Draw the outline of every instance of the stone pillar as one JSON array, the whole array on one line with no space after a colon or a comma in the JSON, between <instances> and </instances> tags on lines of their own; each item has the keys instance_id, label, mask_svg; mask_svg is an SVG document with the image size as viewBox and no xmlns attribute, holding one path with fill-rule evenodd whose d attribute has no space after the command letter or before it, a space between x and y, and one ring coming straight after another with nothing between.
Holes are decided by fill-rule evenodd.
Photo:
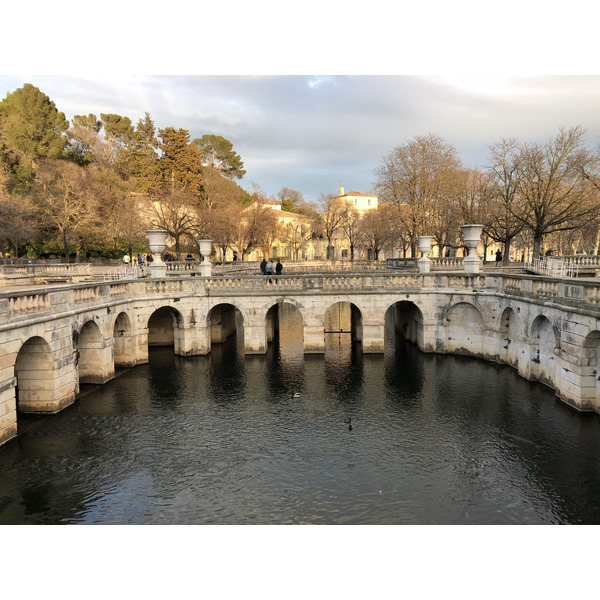
<instances>
[{"instance_id":1,"label":"stone pillar","mask_svg":"<svg viewBox=\"0 0 600 600\"><path fill-rule=\"evenodd\" d=\"M245 354L265 354L267 350L267 339L265 325L244 325L244 338Z\"/></svg>"},{"instance_id":2,"label":"stone pillar","mask_svg":"<svg viewBox=\"0 0 600 600\"><path fill-rule=\"evenodd\" d=\"M384 334L385 326L381 324L375 323L372 324L363 320L362 331L362 348L364 353L384 353Z\"/></svg>"},{"instance_id":3,"label":"stone pillar","mask_svg":"<svg viewBox=\"0 0 600 600\"><path fill-rule=\"evenodd\" d=\"M480 224L461 225L463 232L465 245L468 249L468 256L464 258L464 270L468 273L480 273L481 259L478 253L477 248L479 244L482 231L484 226Z\"/></svg>"},{"instance_id":4,"label":"stone pillar","mask_svg":"<svg viewBox=\"0 0 600 600\"><path fill-rule=\"evenodd\" d=\"M80 356L79 365L79 382L86 383L102 384L114 378L114 352L112 339L108 340L87 340L81 343L79 347Z\"/></svg>"},{"instance_id":5,"label":"stone pillar","mask_svg":"<svg viewBox=\"0 0 600 600\"><path fill-rule=\"evenodd\" d=\"M324 323L321 321L311 321L305 321L303 334L304 340L304 354L315 354L324 353Z\"/></svg>"},{"instance_id":6,"label":"stone pillar","mask_svg":"<svg viewBox=\"0 0 600 600\"><path fill-rule=\"evenodd\" d=\"M17 436L17 420L15 390L16 380L14 376L0 382L0 446Z\"/></svg>"},{"instance_id":7,"label":"stone pillar","mask_svg":"<svg viewBox=\"0 0 600 600\"><path fill-rule=\"evenodd\" d=\"M154 260L151 264L151 278L164 278L166 275L166 265L162 260L161 254L164 252L166 245L166 237L169 231L163 230L147 230L146 232L148 236L150 249L154 256Z\"/></svg>"},{"instance_id":8,"label":"stone pillar","mask_svg":"<svg viewBox=\"0 0 600 600\"><path fill-rule=\"evenodd\" d=\"M431 261L428 256L431 248L431 242L434 236L419 236L418 239L419 250L422 254L418 261L419 272L424 273L429 273L431 269Z\"/></svg>"}]
</instances>

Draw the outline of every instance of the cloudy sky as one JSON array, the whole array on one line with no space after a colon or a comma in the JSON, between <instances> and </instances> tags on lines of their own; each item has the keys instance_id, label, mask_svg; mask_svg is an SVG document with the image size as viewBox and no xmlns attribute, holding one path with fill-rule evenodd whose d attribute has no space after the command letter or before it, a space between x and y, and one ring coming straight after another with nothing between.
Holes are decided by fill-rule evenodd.
<instances>
[{"instance_id":1,"label":"cloudy sky","mask_svg":"<svg viewBox=\"0 0 600 600\"><path fill-rule=\"evenodd\" d=\"M307 0L300 11L276 12L281 3L231 3L227 14L219 7L191 9L196 4L174 0L157 16L142 3L105 1L103 10L84 15L77 3L66 0L61 14L40 3L38 32L28 36L19 28L7 30L19 52L0 59L0 99L28 82L40 88L70 120L76 114L116 113L130 117L134 123L148 111L157 127L187 128L193 138L212 133L230 139L248 171L240 185L250 190L254 181L270 196L285 186L302 192L308 201L342 187L368 193L374 186L376 168L386 153L417 135L437 134L456 147L465 167L485 166L489 146L504 137L516 137L524 141L545 141L561 128L580 125L587 130L591 147L600 139L600 76L596 65L586 63L597 55L581 44L595 45L594 18L581 18L586 2L575 0L559 11L551 0L544 3L506 0L501 9L481 9L481 3L465 0L448 3L429 1L416 8L374 0L359 13L340 9L345 3ZM56 53L55 31L46 25L53 18L67 34ZM560 36L551 33L550 25L563 30ZM8 7L17 19L19 9ZM146 73L172 73L159 76Z\"/></svg>"}]
</instances>

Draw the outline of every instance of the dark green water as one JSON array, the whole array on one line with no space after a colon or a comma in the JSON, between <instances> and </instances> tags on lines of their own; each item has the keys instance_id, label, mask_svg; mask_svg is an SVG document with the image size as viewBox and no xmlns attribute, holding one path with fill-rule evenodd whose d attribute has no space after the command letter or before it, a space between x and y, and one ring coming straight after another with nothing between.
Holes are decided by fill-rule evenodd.
<instances>
[{"instance_id":1,"label":"dark green water","mask_svg":"<svg viewBox=\"0 0 600 600\"><path fill-rule=\"evenodd\" d=\"M399 339L387 347L385 355L363 355L342 336L331 335L324 356L302 356L297 337L282 331L281 343L274 343L266 356L243 356L235 340L214 348L209 356L184 359L174 356L171 349L152 350L149 364L134 368L101 387L90 389L74 406L55 416L21 418L19 439L0 450L0 524L20 524L503 524L600 523L600 420L597 415L580 415L556 400L549 389L521 380L511 369L462 358L425 355ZM352 418L352 431L343 421Z\"/></svg>"}]
</instances>

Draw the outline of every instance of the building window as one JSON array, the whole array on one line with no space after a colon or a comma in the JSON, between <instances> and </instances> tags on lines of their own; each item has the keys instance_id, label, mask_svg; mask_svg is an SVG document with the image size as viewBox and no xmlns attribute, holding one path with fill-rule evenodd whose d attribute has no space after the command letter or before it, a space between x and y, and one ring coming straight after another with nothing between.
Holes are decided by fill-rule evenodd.
<instances>
[{"instance_id":1,"label":"building window","mask_svg":"<svg viewBox=\"0 0 600 600\"><path fill-rule=\"evenodd\" d=\"M367 200L367 204L369 207L372 206L372 199L370 198L368 199Z\"/></svg>"}]
</instances>

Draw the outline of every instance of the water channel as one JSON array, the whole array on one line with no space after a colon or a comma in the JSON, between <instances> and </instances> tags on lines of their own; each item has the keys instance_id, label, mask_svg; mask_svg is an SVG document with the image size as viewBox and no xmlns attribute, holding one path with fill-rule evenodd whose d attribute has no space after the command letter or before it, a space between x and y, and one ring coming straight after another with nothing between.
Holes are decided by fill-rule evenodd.
<instances>
[{"instance_id":1,"label":"water channel","mask_svg":"<svg viewBox=\"0 0 600 600\"><path fill-rule=\"evenodd\" d=\"M56 416L20 417L19 438L0 450L0 524L598 524L600 518L600 416L579 414L556 400L551 389L520 379L512 369L463 357L426 355L388 329L384 355L363 354L347 332L330 327L324 355L302 355L301 329L293 312L281 311L279 336L262 356L244 356L239 334L202 357L183 358L175 356L171 347L151 349L149 364L132 368L105 385L86 387L77 403Z\"/></svg>"}]
</instances>

